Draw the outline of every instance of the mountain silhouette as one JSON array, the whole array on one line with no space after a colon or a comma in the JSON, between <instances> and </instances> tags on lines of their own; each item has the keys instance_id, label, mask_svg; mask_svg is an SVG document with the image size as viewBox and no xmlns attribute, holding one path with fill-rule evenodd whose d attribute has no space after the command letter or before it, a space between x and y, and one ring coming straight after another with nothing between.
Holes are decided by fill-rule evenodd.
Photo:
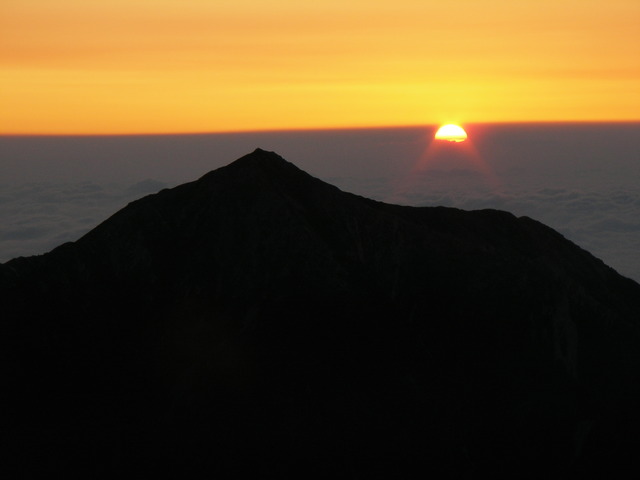
<instances>
[{"instance_id":1,"label":"mountain silhouette","mask_svg":"<svg viewBox=\"0 0 640 480\"><path fill-rule=\"evenodd\" d=\"M63 472L70 474L215 475L238 478L272 475L289 478L478 478L482 477L561 478L600 476L625 467L637 470L635 437L640 429L640 287L540 222L495 210L469 211L440 207L408 207L382 203L344 192L305 173L276 154L259 149L192 182L132 202L76 242L65 244L45 255L12 260L0 266L0 290L5 407L1 420L11 467L24 474Z\"/></svg>"}]
</instances>

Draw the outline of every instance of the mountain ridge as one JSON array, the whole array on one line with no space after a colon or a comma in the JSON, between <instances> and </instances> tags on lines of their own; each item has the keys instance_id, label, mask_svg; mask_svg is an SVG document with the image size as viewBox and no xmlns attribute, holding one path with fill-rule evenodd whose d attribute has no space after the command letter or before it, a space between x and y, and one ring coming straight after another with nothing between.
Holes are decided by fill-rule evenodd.
<instances>
[{"instance_id":1,"label":"mountain ridge","mask_svg":"<svg viewBox=\"0 0 640 480\"><path fill-rule=\"evenodd\" d=\"M636 410L640 364L640 286L537 221L494 210L469 212L443 207L405 207L382 203L347 193L312 177L273 152L258 150L197 180L135 200L77 241L63 245L43 256L15 259L0 266L0 299L4 307L3 366L17 418L4 418L21 458L29 451L38 452L46 466L23 460L29 471L56 467L85 472L98 462L109 472L132 467L156 471L263 474L327 476L387 474L409 477L415 472L449 472L474 479L487 473L531 478L554 471L559 477L605 471L614 457L621 465L634 446L621 439L640 426ZM62 432L59 445L51 442L55 432ZM48 408L38 410L43 397Z\"/></svg>"}]
</instances>

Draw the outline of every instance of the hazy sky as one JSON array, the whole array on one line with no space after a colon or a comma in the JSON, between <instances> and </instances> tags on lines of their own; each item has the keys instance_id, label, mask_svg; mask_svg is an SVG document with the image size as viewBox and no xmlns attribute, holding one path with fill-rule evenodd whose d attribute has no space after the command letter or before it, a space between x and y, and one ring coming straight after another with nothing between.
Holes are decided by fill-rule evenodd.
<instances>
[{"instance_id":1,"label":"hazy sky","mask_svg":"<svg viewBox=\"0 0 640 480\"><path fill-rule=\"evenodd\" d=\"M640 116L640 1L636 0L392 0L325 0L311 3L293 0L1 0L0 7L0 133L80 133L199 132L331 127L419 125L448 122L471 122L553 120L638 120Z\"/></svg>"}]
</instances>

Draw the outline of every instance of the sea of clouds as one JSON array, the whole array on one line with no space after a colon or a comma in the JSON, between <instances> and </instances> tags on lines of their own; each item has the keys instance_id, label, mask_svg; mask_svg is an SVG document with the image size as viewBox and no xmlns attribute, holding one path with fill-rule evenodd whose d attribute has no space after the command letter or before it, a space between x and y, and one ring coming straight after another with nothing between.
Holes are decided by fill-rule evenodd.
<instances>
[{"instance_id":1,"label":"sea of clouds","mask_svg":"<svg viewBox=\"0 0 640 480\"><path fill-rule=\"evenodd\" d=\"M93 182L81 182L75 183L39 182L3 187L0 196L0 254L0 262L16 257L44 253L66 242L76 240L131 201L149 193L154 193L165 187L165 183L149 180L145 180L129 186L114 184L101 185Z\"/></svg>"},{"instance_id":2,"label":"sea of clouds","mask_svg":"<svg viewBox=\"0 0 640 480\"><path fill-rule=\"evenodd\" d=\"M436 161L439 152L433 153L433 127L418 128L197 135L106 137L0 137L0 263L19 256L42 254L63 243L76 240L130 202L145 195L195 179L259 147L275 151L309 173L350 192L383 201L414 206L442 205L470 210L489 208L507 210L518 216L528 216L545 223L626 276L640 282L640 124L628 124L469 125L470 144L452 160Z\"/></svg>"}]
</instances>

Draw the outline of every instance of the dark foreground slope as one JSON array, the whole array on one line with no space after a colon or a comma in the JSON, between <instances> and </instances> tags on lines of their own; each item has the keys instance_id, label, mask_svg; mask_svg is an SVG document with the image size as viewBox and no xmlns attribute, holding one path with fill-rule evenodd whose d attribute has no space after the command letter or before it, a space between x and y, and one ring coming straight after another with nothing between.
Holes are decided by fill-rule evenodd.
<instances>
[{"instance_id":1,"label":"dark foreground slope","mask_svg":"<svg viewBox=\"0 0 640 480\"><path fill-rule=\"evenodd\" d=\"M625 466L637 469L635 439L639 431L640 288L544 225L503 212L399 207L347 194L304 173L275 154L259 150L194 182L135 201L78 241L39 257L19 258L0 266L4 403L1 426L11 467L27 473L62 471L68 474L187 474L201 472L226 476L356 478L478 478L482 475L541 478L599 475Z\"/></svg>"}]
</instances>

